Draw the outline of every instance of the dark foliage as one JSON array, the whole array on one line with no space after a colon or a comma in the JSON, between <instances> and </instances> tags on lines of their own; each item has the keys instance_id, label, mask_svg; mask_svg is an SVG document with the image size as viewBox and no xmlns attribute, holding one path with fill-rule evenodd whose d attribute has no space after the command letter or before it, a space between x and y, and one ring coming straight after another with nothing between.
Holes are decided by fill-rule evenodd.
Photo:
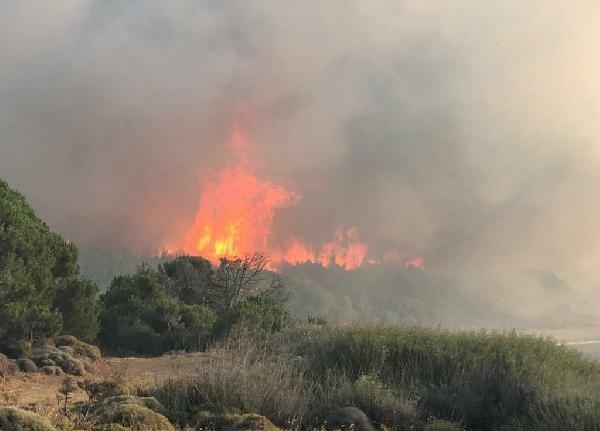
<instances>
[{"instance_id":1,"label":"dark foliage","mask_svg":"<svg viewBox=\"0 0 600 431\"><path fill-rule=\"evenodd\" d=\"M20 343L48 337L58 333L66 321L66 327L71 326L79 311L75 308L85 303L87 308L84 312L88 321L86 337L91 340L94 336L95 314L89 313L91 305L95 300L96 291L94 284L80 277L77 261L78 254L75 245L63 239L38 218L23 196L9 188L5 182L0 181L0 348L6 351L18 352ZM67 306L60 293L66 289L75 296L76 301ZM67 280L78 280L78 286ZM63 309L56 305L64 305Z\"/></svg>"},{"instance_id":2,"label":"dark foliage","mask_svg":"<svg viewBox=\"0 0 600 431\"><path fill-rule=\"evenodd\" d=\"M157 271L148 265L141 265L135 274L115 277L105 293L101 297L101 326L99 340L103 348L112 354L125 355L154 355L173 350L202 350L211 338L228 334L234 327L254 331L279 331L289 320L289 315L279 298L284 287L278 277L270 275L268 281L265 267L267 260L262 254L254 254L243 259L223 260L217 268L203 258L190 256L180 256L172 261L161 264Z\"/></svg>"},{"instance_id":3,"label":"dark foliage","mask_svg":"<svg viewBox=\"0 0 600 431\"><path fill-rule=\"evenodd\" d=\"M129 354L152 355L159 354L169 350L197 347L210 332L216 320L214 312L206 306L186 304L177 297L169 293L163 278L157 271L143 264L134 275L115 277L105 294L101 296L101 329L98 337L104 349L115 354Z\"/></svg>"},{"instance_id":4,"label":"dark foliage","mask_svg":"<svg viewBox=\"0 0 600 431\"><path fill-rule=\"evenodd\" d=\"M167 287L169 293L176 296L181 300L187 304L207 304L207 297L212 284L213 276L213 266L211 262L201 257L191 256L179 256L173 260L159 265L158 270Z\"/></svg>"},{"instance_id":5,"label":"dark foliage","mask_svg":"<svg viewBox=\"0 0 600 431\"><path fill-rule=\"evenodd\" d=\"M92 281L79 276L68 278L61 284L54 301L55 308L60 311L63 317L63 332L73 335L79 339L87 341L94 341L99 329L99 304L97 298L98 288Z\"/></svg>"}]
</instances>

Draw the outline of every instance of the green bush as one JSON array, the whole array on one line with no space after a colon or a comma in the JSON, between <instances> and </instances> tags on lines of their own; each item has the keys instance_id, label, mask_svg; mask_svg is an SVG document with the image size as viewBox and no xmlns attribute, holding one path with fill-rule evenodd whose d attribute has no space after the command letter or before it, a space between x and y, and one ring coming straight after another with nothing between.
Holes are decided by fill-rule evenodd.
<instances>
[{"instance_id":1,"label":"green bush","mask_svg":"<svg viewBox=\"0 0 600 431\"><path fill-rule=\"evenodd\" d=\"M126 426L133 430L144 431L174 431L173 427L166 417L147 408L136 404L119 404L104 411L102 416L98 419L108 424L116 423Z\"/></svg>"},{"instance_id":2,"label":"green bush","mask_svg":"<svg viewBox=\"0 0 600 431\"><path fill-rule=\"evenodd\" d=\"M47 368L58 366L66 373L79 376L83 375L92 368L91 363L101 358L100 350L95 346L85 343L70 335L64 335L50 340L46 340L44 343L36 345L32 350L31 355L33 360L38 367L46 368L43 372L50 374L56 370L53 368Z\"/></svg>"},{"instance_id":3,"label":"green bush","mask_svg":"<svg viewBox=\"0 0 600 431\"><path fill-rule=\"evenodd\" d=\"M101 298L101 327L99 339L103 347L111 353L121 355L155 355L177 349L197 349L204 346L217 318L214 311L204 305L188 305L168 293L164 280L157 271L147 266L140 266L135 275L115 277L107 291Z\"/></svg>"},{"instance_id":4,"label":"green bush","mask_svg":"<svg viewBox=\"0 0 600 431\"><path fill-rule=\"evenodd\" d=\"M227 431L257 430L264 431L280 431L269 419L264 416L252 413L242 414L234 414L230 413L220 414L216 414L206 411L201 411L193 418L195 429L211 429Z\"/></svg>"},{"instance_id":5,"label":"green bush","mask_svg":"<svg viewBox=\"0 0 600 431\"><path fill-rule=\"evenodd\" d=\"M72 348L75 354L80 356L85 357L93 361L99 360L102 357L100 349L96 346L91 344L86 343L71 335L64 335L53 338L52 341L56 346L68 346Z\"/></svg>"},{"instance_id":6,"label":"green bush","mask_svg":"<svg viewBox=\"0 0 600 431\"><path fill-rule=\"evenodd\" d=\"M156 399L149 397L139 397L125 395L108 398L92 406L91 413L94 420L100 424L119 424L128 427L133 430L146 431L172 431L174 428L164 415L164 408Z\"/></svg>"},{"instance_id":7,"label":"green bush","mask_svg":"<svg viewBox=\"0 0 600 431\"><path fill-rule=\"evenodd\" d=\"M58 431L50 423L43 418L33 413L13 407L0 407L0 430L5 431Z\"/></svg>"},{"instance_id":8,"label":"green bush","mask_svg":"<svg viewBox=\"0 0 600 431\"><path fill-rule=\"evenodd\" d=\"M244 332L253 333L264 333L280 331L287 325L290 320L289 313L282 302L272 297L260 296L249 298L237 304L228 312L223 315L223 320L222 325L227 333L234 329Z\"/></svg>"},{"instance_id":9,"label":"green bush","mask_svg":"<svg viewBox=\"0 0 600 431\"><path fill-rule=\"evenodd\" d=\"M95 410L100 411L121 404L132 404L145 407L157 413L166 414L166 409L155 397L144 397L125 394L108 397L103 399L96 405Z\"/></svg>"},{"instance_id":10,"label":"green bush","mask_svg":"<svg viewBox=\"0 0 600 431\"><path fill-rule=\"evenodd\" d=\"M37 371L37 367L35 363L31 360L27 358L21 358L17 359L16 363L20 371L23 372L28 373L32 373Z\"/></svg>"},{"instance_id":11,"label":"green bush","mask_svg":"<svg viewBox=\"0 0 600 431\"><path fill-rule=\"evenodd\" d=\"M216 312L207 306L203 305L188 305L186 304L181 306L181 321L182 329L179 331L181 336L181 347L188 350L203 350L217 321L217 316Z\"/></svg>"}]
</instances>

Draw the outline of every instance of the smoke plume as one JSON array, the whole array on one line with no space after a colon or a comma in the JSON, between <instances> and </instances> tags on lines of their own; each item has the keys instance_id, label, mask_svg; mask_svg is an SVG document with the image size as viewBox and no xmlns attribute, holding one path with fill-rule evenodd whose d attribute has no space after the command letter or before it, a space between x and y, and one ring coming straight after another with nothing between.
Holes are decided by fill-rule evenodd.
<instances>
[{"instance_id":1,"label":"smoke plume","mask_svg":"<svg viewBox=\"0 0 600 431\"><path fill-rule=\"evenodd\" d=\"M531 271L550 271L581 292L591 293L600 279L600 87L599 80L600 5L594 2L483 2L385 1L225 2L217 1L137 2L68 0L31 2L1 1L0 7L0 176L28 197L42 218L70 239L83 246L140 252L156 251L166 242L181 240L193 224L203 181L229 162L226 140L235 124L242 127L250 143L248 151L262 177L301 193L299 204L276 211L272 239L277 242L291 230L306 242L329 238L338 226L355 226L362 240L377 254L392 250L424 258L426 270L461 279L468 290L514 287L514 293L527 297Z\"/></svg>"}]
</instances>

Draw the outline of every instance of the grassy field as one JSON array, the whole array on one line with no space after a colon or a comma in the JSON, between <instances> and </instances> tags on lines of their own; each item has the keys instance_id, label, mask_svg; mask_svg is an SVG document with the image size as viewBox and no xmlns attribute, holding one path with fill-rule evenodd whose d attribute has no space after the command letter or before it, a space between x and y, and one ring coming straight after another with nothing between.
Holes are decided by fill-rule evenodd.
<instances>
[{"instance_id":1,"label":"grassy field","mask_svg":"<svg viewBox=\"0 0 600 431\"><path fill-rule=\"evenodd\" d=\"M173 421L192 424L199 412L253 411L269 417L279 426L300 422L305 429L320 425L327 412L346 405L358 406L376 422L397 431L421 428L431 418L449 421L466 430L535 430L578 431L599 429L600 417L596 402L600 394L600 364L551 339L514 333L462 332L420 328L373 326L306 326L293 328L267 338L260 343L229 342L219 348L196 376L170 379L150 389L146 394L157 397L169 410Z\"/></svg>"},{"instance_id":2,"label":"grassy field","mask_svg":"<svg viewBox=\"0 0 600 431\"><path fill-rule=\"evenodd\" d=\"M456 425L448 429L525 431L549 430L564 431L596 430L600 419L596 401L600 392L600 364L585 357L600 357L600 343L583 343L564 346L551 339L514 333L458 332L435 329L397 327L325 326L306 325L293 328L260 339L242 338L227 340L214 346L206 353L171 355L154 358L105 358L95 364L93 372L84 377L96 380L124 380L133 393L155 396L166 406L169 418L175 423L191 426L203 410L215 413L250 412L264 414L282 428L292 426L307 429L319 426L328 412L342 406L353 405L362 408L375 422L395 431L418 430L433 417ZM57 395L62 378L36 373L9 377L3 387L3 403L34 406L39 413L51 419L60 418ZM72 401L88 401L85 393L78 389Z\"/></svg>"}]
</instances>

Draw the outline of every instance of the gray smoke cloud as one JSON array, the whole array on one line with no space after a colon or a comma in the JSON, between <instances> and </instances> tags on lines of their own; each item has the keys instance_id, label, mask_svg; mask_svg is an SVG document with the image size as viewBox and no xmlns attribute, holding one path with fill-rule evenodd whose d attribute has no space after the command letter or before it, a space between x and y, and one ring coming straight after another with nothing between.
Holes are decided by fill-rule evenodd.
<instances>
[{"instance_id":1,"label":"gray smoke cloud","mask_svg":"<svg viewBox=\"0 0 600 431\"><path fill-rule=\"evenodd\" d=\"M329 238L338 225L354 226L375 253L393 249L424 257L428 269L443 274L458 274L474 289L510 286L525 296L529 269L551 271L583 292L592 293L600 276L600 116L599 3L584 1L560 2L311 1L299 2L95 1L73 0L29 2L0 1L0 176L27 196L42 217L69 238L82 245L138 251L155 250L165 240L180 237L193 222L202 177L227 163L226 139L234 122L241 122L251 141L251 150L264 177L303 192L300 205L276 213L275 238L292 229L305 239Z\"/></svg>"}]
</instances>

